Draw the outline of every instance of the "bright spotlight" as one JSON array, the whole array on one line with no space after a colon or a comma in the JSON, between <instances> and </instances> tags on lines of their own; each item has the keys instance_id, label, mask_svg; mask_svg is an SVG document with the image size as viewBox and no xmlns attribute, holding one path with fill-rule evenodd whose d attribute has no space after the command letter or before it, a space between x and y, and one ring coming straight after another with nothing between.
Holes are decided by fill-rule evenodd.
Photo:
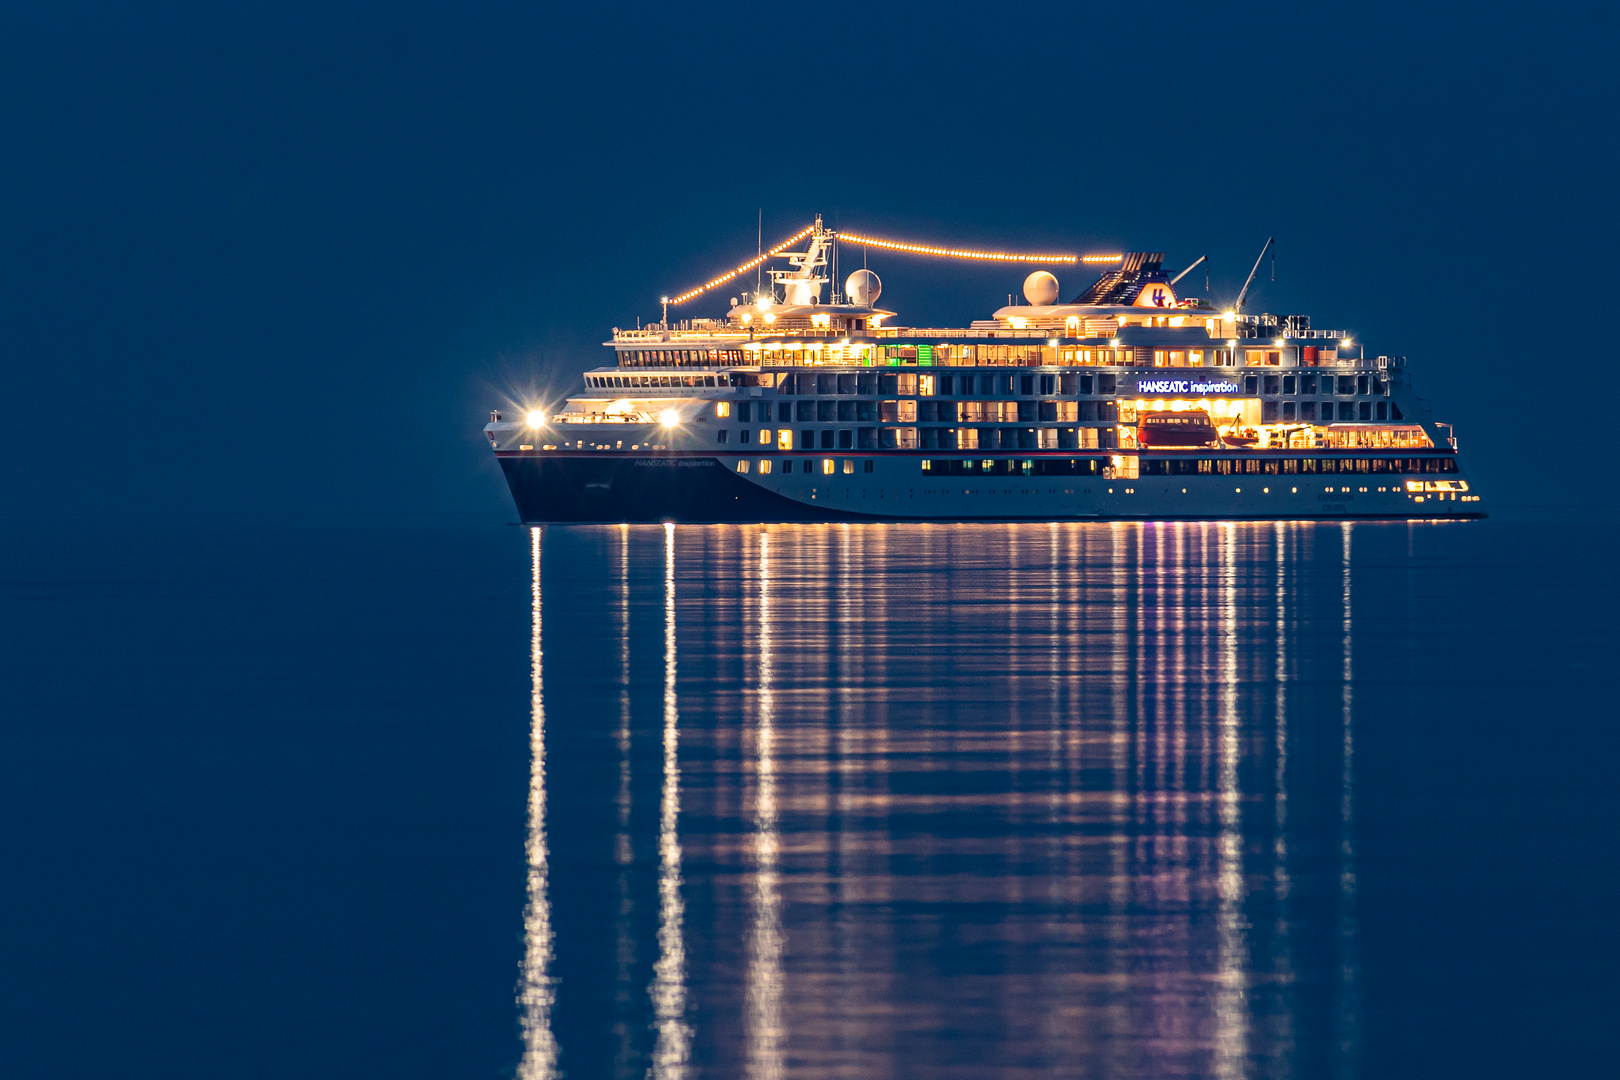
<instances>
[{"instance_id":1,"label":"bright spotlight","mask_svg":"<svg viewBox=\"0 0 1620 1080\"><path fill-rule=\"evenodd\" d=\"M677 410L672 408L663 410L659 414L660 423L665 427L672 428L678 425L680 421L680 416Z\"/></svg>"},{"instance_id":2,"label":"bright spotlight","mask_svg":"<svg viewBox=\"0 0 1620 1080\"><path fill-rule=\"evenodd\" d=\"M537 429L544 426L546 419L545 413L540 410L531 410L526 415L525 419L528 427Z\"/></svg>"}]
</instances>

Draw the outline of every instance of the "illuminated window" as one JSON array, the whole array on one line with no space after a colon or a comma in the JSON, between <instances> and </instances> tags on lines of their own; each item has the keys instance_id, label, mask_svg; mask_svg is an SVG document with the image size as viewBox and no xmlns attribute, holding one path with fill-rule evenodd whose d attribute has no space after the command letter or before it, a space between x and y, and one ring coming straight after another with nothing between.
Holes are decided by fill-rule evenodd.
<instances>
[{"instance_id":1,"label":"illuminated window","mask_svg":"<svg viewBox=\"0 0 1620 1080\"><path fill-rule=\"evenodd\" d=\"M759 461L759 468L758 470L760 474L770 474L772 471L772 463L770 459L763 459Z\"/></svg>"},{"instance_id":2,"label":"illuminated window","mask_svg":"<svg viewBox=\"0 0 1620 1080\"><path fill-rule=\"evenodd\" d=\"M720 418L725 418L729 416L730 412L730 402L718 402L715 406L715 415Z\"/></svg>"},{"instance_id":3,"label":"illuminated window","mask_svg":"<svg viewBox=\"0 0 1620 1080\"><path fill-rule=\"evenodd\" d=\"M750 461L746 459L737 461L736 470L739 474L747 474L750 470Z\"/></svg>"},{"instance_id":4,"label":"illuminated window","mask_svg":"<svg viewBox=\"0 0 1620 1080\"><path fill-rule=\"evenodd\" d=\"M842 472L846 475L851 475L855 472L853 459L844 459L842 463Z\"/></svg>"},{"instance_id":5,"label":"illuminated window","mask_svg":"<svg viewBox=\"0 0 1620 1080\"><path fill-rule=\"evenodd\" d=\"M779 450L787 451L792 449L792 433L790 429L781 429L777 434L777 446ZM765 432L766 437L764 441L768 443L768 432Z\"/></svg>"},{"instance_id":6,"label":"illuminated window","mask_svg":"<svg viewBox=\"0 0 1620 1080\"><path fill-rule=\"evenodd\" d=\"M826 475L832 475L835 471L835 459L822 459L822 473Z\"/></svg>"}]
</instances>

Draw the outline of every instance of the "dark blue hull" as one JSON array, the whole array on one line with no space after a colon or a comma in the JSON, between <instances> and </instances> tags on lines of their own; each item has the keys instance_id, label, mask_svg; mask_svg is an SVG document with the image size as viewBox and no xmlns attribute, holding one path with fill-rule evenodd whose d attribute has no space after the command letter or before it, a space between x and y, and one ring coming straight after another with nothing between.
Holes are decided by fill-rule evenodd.
<instances>
[{"instance_id":1,"label":"dark blue hull","mask_svg":"<svg viewBox=\"0 0 1620 1080\"><path fill-rule=\"evenodd\" d=\"M856 514L805 505L762 488L738 476L716 459L691 457L571 456L549 454L541 456L503 456L499 459L522 521L529 523L560 522L634 523L664 521L730 523L846 520L871 520L882 515Z\"/></svg>"}]
</instances>

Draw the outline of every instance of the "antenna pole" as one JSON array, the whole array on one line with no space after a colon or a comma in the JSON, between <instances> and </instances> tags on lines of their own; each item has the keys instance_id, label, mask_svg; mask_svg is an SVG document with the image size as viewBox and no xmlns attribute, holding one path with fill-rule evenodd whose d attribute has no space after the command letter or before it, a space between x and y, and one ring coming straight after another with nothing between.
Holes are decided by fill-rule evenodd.
<instances>
[{"instance_id":1,"label":"antenna pole","mask_svg":"<svg viewBox=\"0 0 1620 1080\"><path fill-rule=\"evenodd\" d=\"M756 256L762 255L762 208L759 208L758 213L757 235ZM755 298L757 299L762 281L762 262L756 269L756 287Z\"/></svg>"},{"instance_id":2,"label":"antenna pole","mask_svg":"<svg viewBox=\"0 0 1620 1080\"><path fill-rule=\"evenodd\" d=\"M1272 250L1274 237L1269 237L1262 249L1234 305L1234 311L1241 312L1246 295L1258 270L1259 266L1264 259L1268 251Z\"/></svg>"}]
</instances>

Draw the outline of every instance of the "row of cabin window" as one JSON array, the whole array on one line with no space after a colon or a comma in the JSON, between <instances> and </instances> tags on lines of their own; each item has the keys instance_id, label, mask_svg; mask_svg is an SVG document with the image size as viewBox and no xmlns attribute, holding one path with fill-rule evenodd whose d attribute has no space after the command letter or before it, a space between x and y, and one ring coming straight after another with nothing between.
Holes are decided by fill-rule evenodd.
<instances>
[{"instance_id":1,"label":"row of cabin window","mask_svg":"<svg viewBox=\"0 0 1620 1080\"><path fill-rule=\"evenodd\" d=\"M593 389L630 389L651 388L714 387L727 385L722 378L712 374L700 375L587 375L585 379L587 387Z\"/></svg>"},{"instance_id":2,"label":"row of cabin window","mask_svg":"<svg viewBox=\"0 0 1620 1080\"><path fill-rule=\"evenodd\" d=\"M852 429L741 429L736 432L736 445L772 447L781 451L819 449L1064 449L1114 448L1118 441L1113 428L1012 428L864 427ZM725 445L731 443L731 432L723 429L716 433L716 444Z\"/></svg>"},{"instance_id":3,"label":"row of cabin window","mask_svg":"<svg viewBox=\"0 0 1620 1080\"><path fill-rule=\"evenodd\" d=\"M1060 395L1067 396L1114 395L1117 391L1116 373L943 375L903 373L802 373L782 375L777 387L780 394L871 395L970 397ZM1286 395L1336 394L1342 396L1387 395L1387 381L1380 375L1300 374L1245 375L1244 394ZM588 375L585 382L591 389L695 388L720 386L719 376L706 375Z\"/></svg>"},{"instance_id":4,"label":"row of cabin window","mask_svg":"<svg viewBox=\"0 0 1620 1080\"><path fill-rule=\"evenodd\" d=\"M1139 475L1289 475L1300 474L1333 475L1456 473L1456 462L1451 458L1292 459L1223 459L1140 460ZM921 459L920 470L932 476L1101 476L1111 459L1099 458L1067 458ZM830 475L855 473L854 461L846 458L840 463L833 459L784 459L777 461L768 458L738 461L737 472L756 470L762 475L774 472ZM866 459L861 472L869 474L875 470L873 460Z\"/></svg>"},{"instance_id":5,"label":"row of cabin window","mask_svg":"<svg viewBox=\"0 0 1620 1080\"><path fill-rule=\"evenodd\" d=\"M840 462L834 459L797 459L785 458L778 461L768 458L740 459L736 465L736 472L743 474L755 471L762 475L770 475L773 471L785 474L795 473L833 475L839 474L852 475L856 472L854 460L844 459ZM863 461L862 473L874 473L874 462L870 458Z\"/></svg>"},{"instance_id":6,"label":"row of cabin window","mask_svg":"<svg viewBox=\"0 0 1620 1080\"><path fill-rule=\"evenodd\" d=\"M950 375L902 373L803 373L782 375L777 387L780 394L936 396L950 397L1037 396L1110 396L1119 392L1116 372L1088 373ZM1244 395L1294 395L1387 396L1388 380L1379 374L1343 375L1311 372L1295 374L1244 375Z\"/></svg>"},{"instance_id":7,"label":"row of cabin window","mask_svg":"<svg viewBox=\"0 0 1620 1080\"><path fill-rule=\"evenodd\" d=\"M1381 400L1337 401L1326 400L1319 403L1312 401L1262 401L1262 423L1291 422L1319 423L1385 422L1404 419L1403 415L1392 401Z\"/></svg>"},{"instance_id":8,"label":"row of cabin window","mask_svg":"<svg viewBox=\"0 0 1620 1080\"><path fill-rule=\"evenodd\" d=\"M920 463L921 471L932 476L988 476L1009 475L1042 476L1101 476L1109 463L1109 458L1032 459L999 458L995 459L923 459Z\"/></svg>"},{"instance_id":9,"label":"row of cabin window","mask_svg":"<svg viewBox=\"0 0 1620 1080\"><path fill-rule=\"evenodd\" d=\"M740 349L668 350L670 349L618 351L618 366L622 368L656 367L737 366L754 363L753 358Z\"/></svg>"},{"instance_id":10,"label":"row of cabin window","mask_svg":"<svg viewBox=\"0 0 1620 1080\"><path fill-rule=\"evenodd\" d=\"M1389 387L1386 377L1376 374L1342 375L1308 372L1297 374L1245 375L1245 393L1252 395L1262 393L1269 396L1315 395L1362 396L1387 396Z\"/></svg>"},{"instance_id":11,"label":"row of cabin window","mask_svg":"<svg viewBox=\"0 0 1620 1080\"><path fill-rule=\"evenodd\" d=\"M884 401L823 399L773 403L764 401L717 402L715 409L717 417L735 419L738 423L773 422L781 423L811 421L825 422L874 421L903 423L945 421L987 422L1110 422L1118 419L1118 405L1111 401L938 401L902 399Z\"/></svg>"},{"instance_id":12,"label":"row of cabin window","mask_svg":"<svg viewBox=\"0 0 1620 1080\"><path fill-rule=\"evenodd\" d=\"M1375 458L1181 458L1168 459L1141 457L1139 461L1140 475L1268 474L1279 475L1306 474L1355 474L1456 473L1456 460L1447 457Z\"/></svg>"},{"instance_id":13,"label":"row of cabin window","mask_svg":"<svg viewBox=\"0 0 1620 1080\"><path fill-rule=\"evenodd\" d=\"M1114 394L1117 389L1117 373L945 375L941 374L861 372L829 373L783 373L777 381L778 393L784 395L873 395L965 397Z\"/></svg>"},{"instance_id":14,"label":"row of cabin window","mask_svg":"<svg viewBox=\"0 0 1620 1080\"><path fill-rule=\"evenodd\" d=\"M1057 364L1175 367L1232 366L1235 361L1230 349L1182 350L1158 350L1140 346L1116 348L1064 348L1060 350L1047 346L982 345L978 346L936 346L880 347L879 363L935 364L965 366L1050 366ZM656 349L618 351L617 364L623 369L754 365L758 362L784 359L780 351L768 350L762 355L739 349ZM1244 366L1281 366L1282 350L1245 349L1242 358ZM1306 347L1298 358L1303 365L1336 363L1336 352ZM806 359L802 351L793 353L792 359Z\"/></svg>"}]
</instances>

